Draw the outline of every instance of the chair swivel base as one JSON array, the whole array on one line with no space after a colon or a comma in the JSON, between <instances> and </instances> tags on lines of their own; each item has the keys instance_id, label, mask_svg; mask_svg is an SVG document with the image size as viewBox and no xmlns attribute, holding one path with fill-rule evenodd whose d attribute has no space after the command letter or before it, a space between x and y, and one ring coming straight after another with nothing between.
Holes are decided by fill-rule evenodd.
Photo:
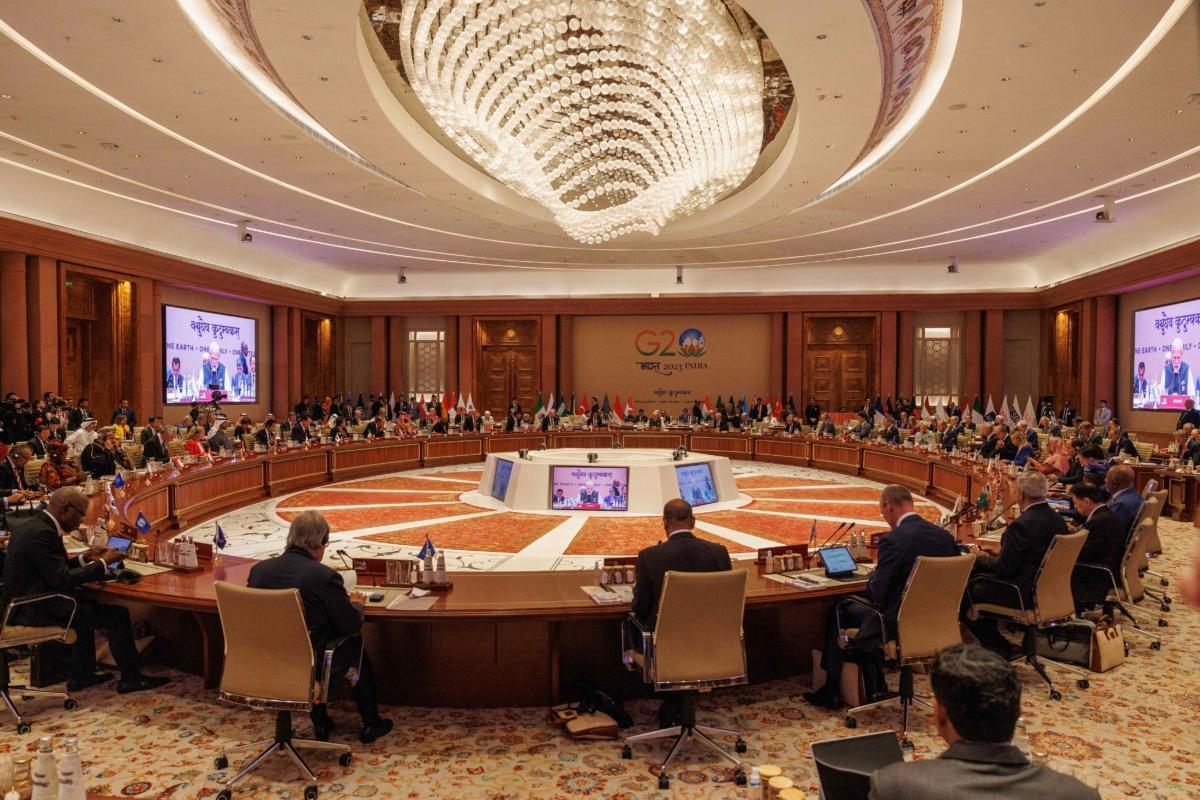
<instances>
[{"instance_id":1,"label":"chair swivel base","mask_svg":"<svg viewBox=\"0 0 1200 800\"><path fill-rule=\"evenodd\" d=\"M16 732L21 735L28 734L32 729L31 724L24 719L11 698L14 694L26 699L34 697L53 697L62 699L64 708L68 710L74 710L78 705L77 701L70 697L67 692L46 690L33 688L23 685L11 685L0 689L0 701L17 723Z\"/></svg>"},{"instance_id":2,"label":"chair swivel base","mask_svg":"<svg viewBox=\"0 0 1200 800\"><path fill-rule=\"evenodd\" d=\"M847 710L844 722L846 727L852 729L857 728L858 721L854 715L871 709L883 707L897 702L902 710L902 723L901 746L908 751L915 747L909 737L909 716L911 705L915 703L932 712L932 706L928 703L915 695L912 666L903 666L900 672L899 694L891 695L877 701L854 707Z\"/></svg>"},{"instance_id":3,"label":"chair swivel base","mask_svg":"<svg viewBox=\"0 0 1200 800\"><path fill-rule=\"evenodd\" d=\"M682 706L679 713L681 719L680 724L624 738L621 755L623 759L632 759L632 745L636 743L674 738L674 743L659 768L658 784L660 789L669 789L670 779L668 768L686 741L693 740L713 751L735 766L735 783L740 786L746 785L747 779L740 760L719 745L711 736L731 736L736 738L735 749L736 753L745 753L748 747L737 730L697 724L695 720L695 698L686 694L682 699Z\"/></svg>"},{"instance_id":4,"label":"chair swivel base","mask_svg":"<svg viewBox=\"0 0 1200 800\"><path fill-rule=\"evenodd\" d=\"M217 800L231 800L233 787L273 755L278 754L287 755L298 768L305 780L304 800L316 800L318 793L317 778L297 750L298 747L320 750L341 752L338 762L341 766L349 766L353 759L349 745L338 743L294 738L290 711L277 712L275 737L225 749L214 761L215 769L222 770L229 768L228 753L261 747L266 748L245 765L236 775L226 782L224 787L217 795Z\"/></svg>"}]
</instances>

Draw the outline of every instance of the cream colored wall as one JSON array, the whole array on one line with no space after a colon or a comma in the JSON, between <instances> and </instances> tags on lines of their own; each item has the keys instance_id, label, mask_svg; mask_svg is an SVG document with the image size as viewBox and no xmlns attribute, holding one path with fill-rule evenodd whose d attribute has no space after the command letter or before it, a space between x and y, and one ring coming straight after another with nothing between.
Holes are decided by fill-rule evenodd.
<instances>
[{"instance_id":1,"label":"cream colored wall","mask_svg":"<svg viewBox=\"0 0 1200 800\"><path fill-rule=\"evenodd\" d=\"M228 314L251 318L256 321L256 344L251 348L257 358L256 366L259 403L226 403L222 406L232 418L245 412L255 420L261 420L269 409L273 365L271 343L272 335L271 306L216 295L212 295L183 288L161 284L161 298L163 304L187 307L224 314ZM157 411L170 423L177 423L186 413L190 406L184 405L167 406L162 402L161 384ZM156 309L158 330L161 337L162 307ZM160 374L165 376L165 365L161 365L164 371ZM142 414L140 422L146 418Z\"/></svg>"},{"instance_id":2,"label":"cream colored wall","mask_svg":"<svg viewBox=\"0 0 1200 800\"><path fill-rule=\"evenodd\" d=\"M1172 432L1180 413L1173 411L1135 411L1131 409L1130 389L1133 375L1133 316L1135 311L1146 308L1200 298L1200 278L1191 278L1127 293L1118 297L1116 383L1118 391L1117 400L1118 414L1126 428L1133 430L1166 433Z\"/></svg>"}]
</instances>

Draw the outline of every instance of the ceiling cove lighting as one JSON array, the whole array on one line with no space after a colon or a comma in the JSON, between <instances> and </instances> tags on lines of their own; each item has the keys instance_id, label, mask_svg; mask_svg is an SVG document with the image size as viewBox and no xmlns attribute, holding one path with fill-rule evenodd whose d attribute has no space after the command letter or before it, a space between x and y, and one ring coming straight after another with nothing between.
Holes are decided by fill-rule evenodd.
<instances>
[{"instance_id":1,"label":"ceiling cove lighting","mask_svg":"<svg viewBox=\"0 0 1200 800\"><path fill-rule=\"evenodd\" d=\"M761 53L750 18L735 3L722 0L412 0L403 5L399 34L405 77L439 127L482 168L505 185L547 208L567 235L590 245L636 231L657 234L668 220L706 207L743 182L759 157L763 134L763 74Z\"/></svg>"}]
</instances>

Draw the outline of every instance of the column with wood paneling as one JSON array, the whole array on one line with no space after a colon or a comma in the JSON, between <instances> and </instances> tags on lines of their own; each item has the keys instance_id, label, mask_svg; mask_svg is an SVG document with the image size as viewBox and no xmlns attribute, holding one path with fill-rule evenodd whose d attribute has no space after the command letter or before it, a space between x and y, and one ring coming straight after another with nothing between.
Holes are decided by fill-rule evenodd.
<instances>
[{"instance_id":1,"label":"column with wood paneling","mask_svg":"<svg viewBox=\"0 0 1200 800\"><path fill-rule=\"evenodd\" d=\"M404 365L406 346L404 323L404 318L400 316L390 316L388 320L388 385L386 389L389 395L394 392L398 402L407 395L408 388Z\"/></svg>"},{"instance_id":2,"label":"column with wood paneling","mask_svg":"<svg viewBox=\"0 0 1200 800\"><path fill-rule=\"evenodd\" d=\"M473 394L478 388L475 384L476 376L474 318L468 315L459 315L458 320L458 384L466 389L469 394Z\"/></svg>"},{"instance_id":3,"label":"column with wood paneling","mask_svg":"<svg viewBox=\"0 0 1200 800\"><path fill-rule=\"evenodd\" d=\"M1116 298L1112 295L1104 295L1096 298L1095 344L1093 350L1095 364L1094 385L1094 396L1096 406L1101 399L1106 401L1110 409L1117 409L1117 402L1115 382L1116 340Z\"/></svg>"},{"instance_id":4,"label":"column with wood paneling","mask_svg":"<svg viewBox=\"0 0 1200 800\"><path fill-rule=\"evenodd\" d=\"M913 361L915 337L915 316L913 311L902 311L898 313L897 324L897 341L896 345L897 357L896 393L911 400L914 392L914 366Z\"/></svg>"},{"instance_id":5,"label":"column with wood paneling","mask_svg":"<svg viewBox=\"0 0 1200 800\"><path fill-rule=\"evenodd\" d=\"M783 312L775 312L770 315L769 344L769 384L768 388L769 397L764 399L773 406L774 402L780 395L784 395L782 399L786 401L786 395L784 394L785 374L784 354L785 348L785 316Z\"/></svg>"},{"instance_id":6,"label":"column with wood paneling","mask_svg":"<svg viewBox=\"0 0 1200 800\"><path fill-rule=\"evenodd\" d=\"M982 336L983 363L982 368L982 383L985 395L984 404L988 395L993 396L998 404L1006 395L1004 383L1004 312L1000 310L986 310L984 314Z\"/></svg>"},{"instance_id":7,"label":"column with wood paneling","mask_svg":"<svg viewBox=\"0 0 1200 800\"><path fill-rule=\"evenodd\" d=\"M285 412L303 397L302 381L302 358L306 356L303 352L303 322L301 310L296 307L289 307L288 311L287 336L286 345L288 353L287 364L287 393L284 408ZM309 353L308 358L320 358L320 353Z\"/></svg>"},{"instance_id":8,"label":"column with wood paneling","mask_svg":"<svg viewBox=\"0 0 1200 800\"><path fill-rule=\"evenodd\" d=\"M568 314L562 314L557 316L558 338L557 349L558 353L557 370L557 391L569 398L571 393L574 389L573 358L573 316Z\"/></svg>"},{"instance_id":9,"label":"column with wood paneling","mask_svg":"<svg viewBox=\"0 0 1200 800\"><path fill-rule=\"evenodd\" d=\"M27 282L25 253L0 253L0 307L4 308L0 316L0 338L4 343L0 357L0 393L12 392L27 399L30 391L29 348L29 331L27 321Z\"/></svg>"},{"instance_id":10,"label":"column with wood paneling","mask_svg":"<svg viewBox=\"0 0 1200 800\"><path fill-rule=\"evenodd\" d=\"M273 364L259 364L260 371L265 367L270 368L271 382L271 395L267 407L281 419L286 419L286 413L299 398L292 398L290 391L290 368L289 361L291 350L289 339L290 333L290 309L286 306L272 306L271 352Z\"/></svg>"},{"instance_id":11,"label":"column with wood paneling","mask_svg":"<svg viewBox=\"0 0 1200 800\"><path fill-rule=\"evenodd\" d=\"M59 323L58 268L56 259L43 256L30 256L27 260L27 319L29 334L29 392L34 397L39 397L46 391L57 393L59 389L59 358L60 346ZM142 405L143 410L150 407Z\"/></svg>"},{"instance_id":12,"label":"column with wood paneling","mask_svg":"<svg viewBox=\"0 0 1200 800\"><path fill-rule=\"evenodd\" d=\"M988 397L982 378L983 356L982 321L982 311L969 310L964 313L964 326L962 343L963 383L963 394L966 402L971 403L976 395L980 396L982 405L986 408Z\"/></svg>"},{"instance_id":13,"label":"column with wood paneling","mask_svg":"<svg viewBox=\"0 0 1200 800\"><path fill-rule=\"evenodd\" d=\"M456 315L447 315L446 320L444 377L445 391L458 391L459 374L458 370L459 356L459 323L460 317Z\"/></svg>"},{"instance_id":14,"label":"column with wood paneling","mask_svg":"<svg viewBox=\"0 0 1200 800\"><path fill-rule=\"evenodd\" d=\"M897 333L898 315L896 311L882 311L880 315L880 334L879 339L880 361L879 386L876 393L884 398L895 398L897 391L898 346L897 339Z\"/></svg>"},{"instance_id":15,"label":"column with wood paneling","mask_svg":"<svg viewBox=\"0 0 1200 800\"><path fill-rule=\"evenodd\" d=\"M378 394L382 393L385 398L388 392L389 378L387 372L389 342L387 328L387 318L381 315L371 316L371 375L369 383L369 392Z\"/></svg>"},{"instance_id":16,"label":"column with wood paneling","mask_svg":"<svg viewBox=\"0 0 1200 800\"><path fill-rule=\"evenodd\" d=\"M556 384L557 352L557 333L556 326L557 320L555 315L542 315L540 319L540 332L539 355L540 363L539 390L540 394L548 399L550 393L561 391Z\"/></svg>"},{"instance_id":17,"label":"column with wood paneling","mask_svg":"<svg viewBox=\"0 0 1200 800\"><path fill-rule=\"evenodd\" d=\"M1080 305L1078 346L1079 382L1079 395L1077 399L1076 414L1088 420L1092 419L1097 400L1096 391L1096 339L1097 325L1096 302L1092 297L1082 301Z\"/></svg>"},{"instance_id":18,"label":"column with wood paneling","mask_svg":"<svg viewBox=\"0 0 1200 800\"><path fill-rule=\"evenodd\" d=\"M803 312L787 312L785 316L785 354L786 361L784 378L786 395L794 397L798 408L802 409L808 403L808 398L803 396Z\"/></svg>"},{"instance_id":19,"label":"column with wood paneling","mask_svg":"<svg viewBox=\"0 0 1200 800\"><path fill-rule=\"evenodd\" d=\"M133 391L134 397L130 398L138 415L139 424L145 424L153 409L161 408L164 400L165 364L160 320L161 310L160 299L157 292L157 281L147 278L136 278L132 281L134 294L134 335L136 359L133 369Z\"/></svg>"}]
</instances>

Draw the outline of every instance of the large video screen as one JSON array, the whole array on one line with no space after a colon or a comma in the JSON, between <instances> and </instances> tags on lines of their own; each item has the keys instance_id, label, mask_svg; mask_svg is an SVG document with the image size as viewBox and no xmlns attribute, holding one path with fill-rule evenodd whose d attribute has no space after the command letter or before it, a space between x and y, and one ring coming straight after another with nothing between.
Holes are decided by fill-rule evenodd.
<instances>
[{"instance_id":1,"label":"large video screen","mask_svg":"<svg viewBox=\"0 0 1200 800\"><path fill-rule=\"evenodd\" d=\"M258 376L256 320L195 309L167 305L163 307L164 400L168 404L208 403L216 390L220 391L225 403L252 403L257 401Z\"/></svg>"},{"instance_id":2,"label":"large video screen","mask_svg":"<svg viewBox=\"0 0 1200 800\"><path fill-rule=\"evenodd\" d=\"M1200 375L1196 371L1200 354L1200 298L1184 302L1141 310L1134 313L1132 375L1129 379L1132 393L1132 407L1139 409L1180 411L1188 399L1200 400Z\"/></svg>"},{"instance_id":3,"label":"large video screen","mask_svg":"<svg viewBox=\"0 0 1200 800\"><path fill-rule=\"evenodd\" d=\"M718 498L708 462L696 464L676 466L676 477L681 497L694 507L717 502Z\"/></svg>"},{"instance_id":4,"label":"large video screen","mask_svg":"<svg viewBox=\"0 0 1200 800\"><path fill-rule=\"evenodd\" d=\"M497 459L496 462L491 491L492 497L503 502L506 496L513 466L513 462L506 459Z\"/></svg>"},{"instance_id":5,"label":"large video screen","mask_svg":"<svg viewBox=\"0 0 1200 800\"><path fill-rule=\"evenodd\" d=\"M554 466L551 470L551 509L558 510L624 511L628 509L628 467Z\"/></svg>"}]
</instances>

